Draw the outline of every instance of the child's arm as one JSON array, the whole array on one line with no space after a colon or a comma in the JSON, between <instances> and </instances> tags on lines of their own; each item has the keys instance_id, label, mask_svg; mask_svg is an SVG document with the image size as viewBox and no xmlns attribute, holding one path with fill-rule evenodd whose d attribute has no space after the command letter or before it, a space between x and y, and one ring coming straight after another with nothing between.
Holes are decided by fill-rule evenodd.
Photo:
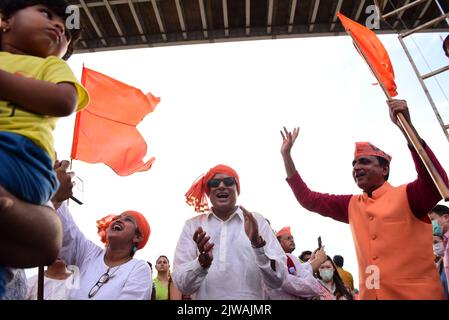
<instances>
[{"instance_id":1,"label":"child's arm","mask_svg":"<svg viewBox=\"0 0 449 320\"><path fill-rule=\"evenodd\" d=\"M15 75L0 69L0 97L5 100L15 103L25 110L38 114L59 117L67 116L73 113L76 109L78 102L78 98L77 91L74 85L69 83L53 83Z\"/></svg>"}]
</instances>

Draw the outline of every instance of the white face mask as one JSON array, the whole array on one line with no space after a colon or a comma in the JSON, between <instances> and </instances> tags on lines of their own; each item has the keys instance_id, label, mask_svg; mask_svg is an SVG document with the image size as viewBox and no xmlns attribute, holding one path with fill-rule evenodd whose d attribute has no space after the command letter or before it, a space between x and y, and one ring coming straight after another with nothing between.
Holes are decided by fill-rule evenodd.
<instances>
[{"instance_id":1,"label":"white face mask","mask_svg":"<svg viewBox=\"0 0 449 320\"><path fill-rule=\"evenodd\" d=\"M443 242L439 242L434 244L433 245L433 250L434 254L440 257L443 257L444 255L444 247Z\"/></svg>"},{"instance_id":2,"label":"white face mask","mask_svg":"<svg viewBox=\"0 0 449 320\"><path fill-rule=\"evenodd\" d=\"M334 270L330 269L319 269L319 273L323 281L326 282L330 281L333 278Z\"/></svg>"}]
</instances>

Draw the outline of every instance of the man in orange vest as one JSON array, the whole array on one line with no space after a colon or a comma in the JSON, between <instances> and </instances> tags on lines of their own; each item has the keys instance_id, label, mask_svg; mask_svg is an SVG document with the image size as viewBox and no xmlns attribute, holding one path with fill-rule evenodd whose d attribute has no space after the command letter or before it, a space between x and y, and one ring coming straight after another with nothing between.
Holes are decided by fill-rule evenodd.
<instances>
[{"instance_id":1,"label":"man in orange vest","mask_svg":"<svg viewBox=\"0 0 449 320\"><path fill-rule=\"evenodd\" d=\"M297 127L291 132L284 128L281 152L286 170L288 182L297 199L304 208L345 223L350 223L358 261L360 288L360 299L444 299L443 289L433 262L432 237L432 226L427 213L437 204L441 197L426 169L415 150L409 146L418 175L417 180L394 188L388 183L390 156L370 143L365 142L357 143L353 163L353 177L359 188L363 190L362 195L332 195L314 192L309 189L298 173L291 156L291 149L300 131ZM397 124L396 113L402 113L411 125L410 117L406 101L393 99L388 101L392 122ZM447 185L447 175L431 150L423 140L419 138L431 160Z\"/></svg>"}]
</instances>

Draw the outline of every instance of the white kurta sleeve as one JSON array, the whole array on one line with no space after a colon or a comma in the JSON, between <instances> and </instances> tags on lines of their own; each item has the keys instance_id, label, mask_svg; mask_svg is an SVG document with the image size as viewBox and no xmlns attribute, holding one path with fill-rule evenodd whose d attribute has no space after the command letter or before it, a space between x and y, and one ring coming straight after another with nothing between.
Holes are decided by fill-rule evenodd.
<instances>
[{"instance_id":1,"label":"white kurta sleeve","mask_svg":"<svg viewBox=\"0 0 449 320\"><path fill-rule=\"evenodd\" d=\"M296 271L296 275L288 274L281 288L286 292L292 295L299 297L307 298L311 298L319 295L320 291L320 284L307 269L300 265Z\"/></svg>"},{"instance_id":2,"label":"white kurta sleeve","mask_svg":"<svg viewBox=\"0 0 449 320\"><path fill-rule=\"evenodd\" d=\"M258 222L259 233L266 242L265 246L261 248L252 248L256 259L256 263L260 269L264 282L269 288L276 289L281 287L286 277L287 264L285 254L270 226L262 216L258 214L254 214Z\"/></svg>"},{"instance_id":3,"label":"white kurta sleeve","mask_svg":"<svg viewBox=\"0 0 449 320\"><path fill-rule=\"evenodd\" d=\"M37 300L37 289L38 275L35 275L27 279L27 289L26 300Z\"/></svg>"},{"instance_id":4,"label":"white kurta sleeve","mask_svg":"<svg viewBox=\"0 0 449 320\"><path fill-rule=\"evenodd\" d=\"M60 257L68 264L80 266L83 262L89 252L99 247L87 239L78 227L73 219L65 201L56 211L58 215L61 220L63 227L63 240L62 247L60 253Z\"/></svg>"},{"instance_id":5,"label":"white kurta sleeve","mask_svg":"<svg viewBox=\"0 0 449 320\"><path fill-rule=\"evenodd\" d=\"M202 268L198 261L198 251L196 243L193 240L194 228L192 220L188 220L185 224L175 250L173 269L173 280L178 289L185 295L190 295L196 292L205 278L208 272L207 269Z\"/></svg>"},{"instance_id":6,"label":"white kurta sleeve","mask_svg":"<svg viewBox=\"0 0 449 320\"><path fill-rule=\"evenodd\" d=\"M311 264L310 261L308 261L306 262L301 264L301 266L303 266L306 271L313 275L313 269Z\"/></svg>"}]
</instances>

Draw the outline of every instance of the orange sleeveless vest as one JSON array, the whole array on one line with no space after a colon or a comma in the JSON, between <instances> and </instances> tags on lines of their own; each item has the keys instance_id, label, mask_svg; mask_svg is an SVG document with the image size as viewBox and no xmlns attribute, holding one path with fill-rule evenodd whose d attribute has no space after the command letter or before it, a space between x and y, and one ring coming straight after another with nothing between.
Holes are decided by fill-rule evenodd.
<instances>
[{"instance_id":1,"label":"orange sleeveless vest","mask_svg":"<svg viewBox=\"0 0 449 320\"><path fill-rule=\"evenodd\" d=\"M381 299L444 299L443 288L433 261L432 239L432 225L418 220L411 210L407 199L406 186L393 187L386 181L382 186L374 191L371 199L366 193L352 197L349 204L349 220L358 260L360 295L360 300Z\"/></svg>"}]
</instances>

